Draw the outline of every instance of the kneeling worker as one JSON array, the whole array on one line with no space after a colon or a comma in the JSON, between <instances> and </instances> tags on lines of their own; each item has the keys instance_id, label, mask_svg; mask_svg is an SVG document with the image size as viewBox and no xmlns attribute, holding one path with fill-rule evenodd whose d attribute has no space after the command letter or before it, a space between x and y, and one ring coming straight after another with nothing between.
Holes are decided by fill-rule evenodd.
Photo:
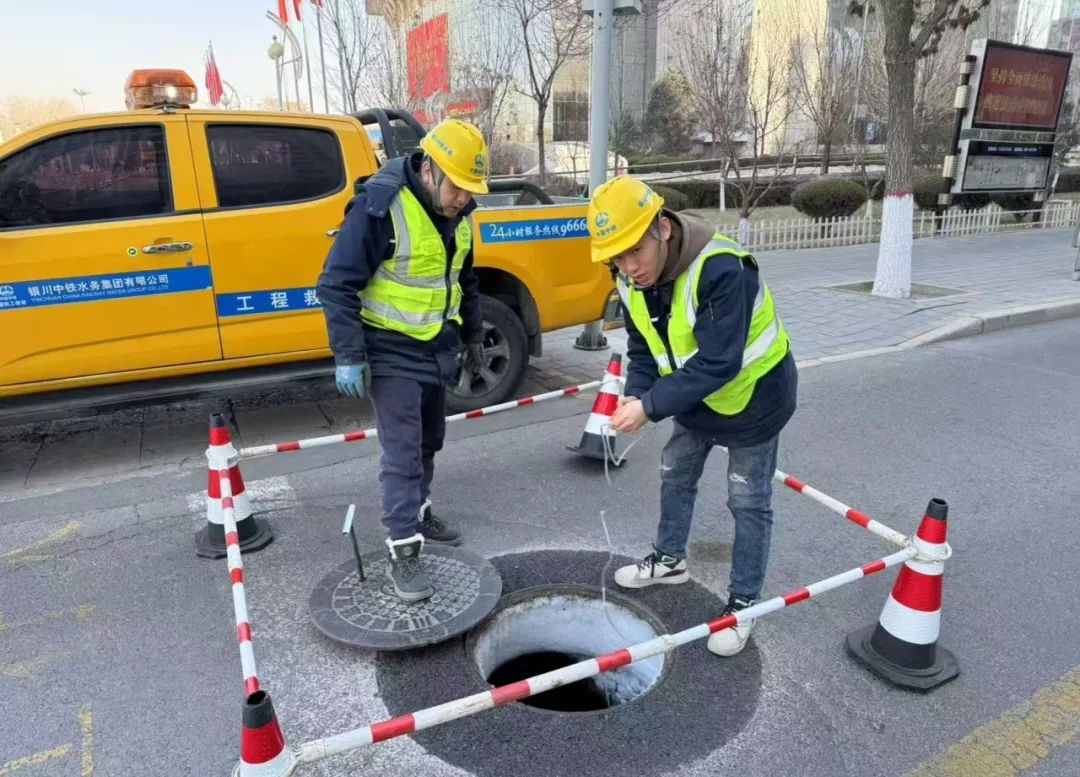
<instances>
[{"instance_id":1,"label":"kneeling worker","mask_svg":"<svg viewBox=\"0 0 1080 777\"><path fill-rule=\"evenodd\" d=\"M626 588L688 582L686 553L698 483L712 446L728 447L727 504L736 522L726 615L751 606L760 597L769 553L772 521L772 480L776 469L779 434L796 410L797 372L787 336L754 257L702 220L663 209L663 199L644 183L622 175L597 188L587 213L593 262L605 262L615 270L627 328L629 367L624 395L611 423L619 433L633 433L647 422L673 417L673 432L661 455L660 527L652 551L641 563L616 570L615 581ZM731 657L744 649L754 621L713 634L707 646L714 653Z\"/></svg>"},{"instance_id":2,"label":"kneeling worker","mask_svg":"<svg viewBox=\"0 0 1080 777\"><path fill-rule=\"evenodd\" d=\"M446 385L456 378L463 341L471 361L482 364L482 326L477 278L473 270L472 233L467 217L475 207L473 193L487 193L488 149L478 129L470 124L451 118L434 127L421 141L422 152L388 161L366 184L365 191L352 199L318 281L317 291L326 319L330 346L335 356L337 390L348 396L372 399L382 451L380 478L391 577L397 596L408 602L431 597L435 591L419 560L424 543L460 545L460 534L433 515L429 498L436 454L444 442Z\"/></svg>"}]
</instances>

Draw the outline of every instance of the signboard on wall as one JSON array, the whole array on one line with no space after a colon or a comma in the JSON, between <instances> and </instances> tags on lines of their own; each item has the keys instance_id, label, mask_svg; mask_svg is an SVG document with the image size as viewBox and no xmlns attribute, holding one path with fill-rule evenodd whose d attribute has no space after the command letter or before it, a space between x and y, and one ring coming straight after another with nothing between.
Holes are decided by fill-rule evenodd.
<instances>
[{"instance_id":1,"label":"signboard on wall","mask_svg":"<svg viewBox=\"0 0 1080 777\"><path fill-rule=\"evenodd\" d=\"M1046 188L1051 170L1052 152L1072 59L1072 53L1051 49L1039 49L986 39L973 41L971 53L974 58L968 101L959 128L955 176L950 192L1041 191Z\"/></svg>"}]
</instances>

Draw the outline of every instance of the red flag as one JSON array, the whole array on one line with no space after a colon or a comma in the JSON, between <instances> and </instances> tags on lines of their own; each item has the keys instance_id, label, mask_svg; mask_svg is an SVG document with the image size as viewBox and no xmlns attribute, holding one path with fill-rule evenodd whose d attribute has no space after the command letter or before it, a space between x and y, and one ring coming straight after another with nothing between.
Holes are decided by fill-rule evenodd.
<instances>
[{"instance_id":1,"label":"red flag","mask_svg":"<svg viewBox=\"0 0 1080 777\"><path fill-rule=\"evenodd\" d=\"M293 0L293 4L295 12L296 18L299 22L302 20L301 12L303 0Z\"/></svg>"},{"instance_id":2,"label":"red flag","mask_svg":"<svg viewBox=\"0 0 1080 777\"><path fill-rule=\"evenodd\" d=\"M286 0L278 0L278 14L281 21L283 25L288 25L288 16L287 9Z\"/></svg>"},{"instance_id":3,"label":"red flag","mask_svg":"<svg viewBox=\"0 0 1080 777\"><path fill-rule=\"evenodd\" d=\"M219 104L224 93L224 89L221 77L211 48L208 50L206 63L205 84L207 88L210 104L215 107Z\"/></svg>"},{"instance_id":4,"label":"red flag","mask_svg":"<svg viewBox=\"0 0 1080 777\"><path fill-rule=\"evenodd\" d=\"M323 7L323 0L312 0L313 3L320 8Z\"/></svg>"}]
</instances>

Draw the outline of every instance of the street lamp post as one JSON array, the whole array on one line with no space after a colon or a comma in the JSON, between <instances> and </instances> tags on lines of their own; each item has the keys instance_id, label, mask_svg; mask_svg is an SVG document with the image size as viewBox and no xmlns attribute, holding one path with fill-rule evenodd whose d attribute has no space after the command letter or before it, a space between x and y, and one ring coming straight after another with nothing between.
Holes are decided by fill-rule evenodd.
<instances>
[{"instance_id":1,"label":"street lamp post","mask_svg":"<svg viewBox=\"0 0 1080 777\"><path fill-rule=\"evenodd\" d=\"M85 111L85 96L91 93L89 90L81 89L77 88L72 91L80 97L81 104L83 113Z\"/></svg>"},{"instance_id":2,"label":"street lamp post","mask_svg":"<svg viewBox=\"0 0 1080 777\"><path fill-rule=\"evenodd\" d=\"M284 45L280 43L275 35L267 53L269 57L275 64L275 70L279 110L284 111L284 105L282 91L283 66L282 61L284 54Z\"/></svg>"}]
</instances>

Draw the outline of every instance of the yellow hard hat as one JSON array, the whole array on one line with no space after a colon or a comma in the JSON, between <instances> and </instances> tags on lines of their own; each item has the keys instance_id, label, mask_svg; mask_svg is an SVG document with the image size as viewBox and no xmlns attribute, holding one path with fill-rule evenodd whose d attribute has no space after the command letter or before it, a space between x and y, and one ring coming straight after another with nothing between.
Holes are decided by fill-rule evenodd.
<instances>
[{"instance_id":1,"label":"yellow hard hat","mask_svg":"<svg viewBox=\"0 0 1080 777\"><path fill-rule=\"evenodd\" d=\"M442 121L424 136L420 142L421 147L455 185L474 194L485 194L489 191L486 178L489 170L489 154L487 146L478 128L471 124L457 119L448 118Z\"/></svg>"},{"instance_id":2,"label":"yellow hard hat","mask_svg":"<svg viewBox=\"0 0 1080 777\"><path fill-rule=\"evenodd\" d=\"M588 227L591 239L591 258L594 263L605 262L633 247L642 237L663 206L664 199L643 182L626 175L620 175L606 182L596 189L591 200L588 211Z\"/></svg>"}]
</instances>

